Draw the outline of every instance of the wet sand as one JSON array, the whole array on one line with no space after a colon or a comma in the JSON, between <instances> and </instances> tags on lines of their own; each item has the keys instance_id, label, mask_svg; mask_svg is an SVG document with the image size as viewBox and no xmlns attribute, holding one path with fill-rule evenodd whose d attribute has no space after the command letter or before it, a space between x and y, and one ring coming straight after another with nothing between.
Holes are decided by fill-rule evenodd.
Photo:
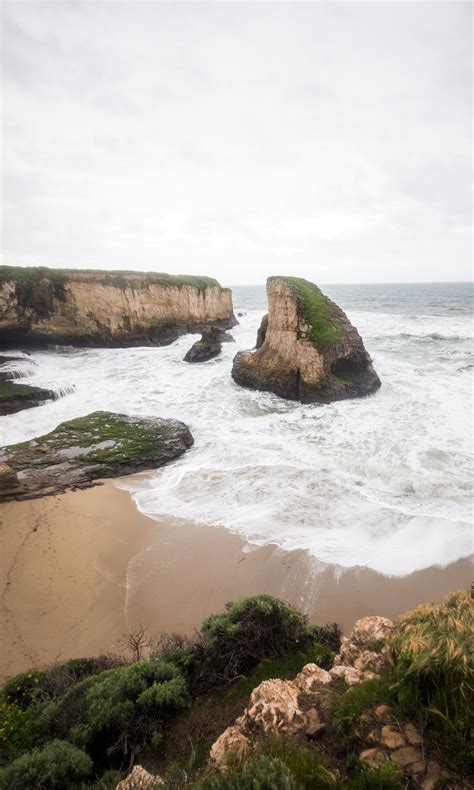
<instances>
[{"instance_id":1,"label":"wet sand","mask_svg":"<svg viewBox=\"0 0 474 790\"><path fill-rule=\"evenodd\" d=\"M267 593L283 598L309 615L312 622L338 621L347 632L359 616L377 614L393 617L427 600L440 600L446 593L471 583L472 564L467 558L442 569L436 566L404 577L387 577L364 568L347 571L320 564L304 551L284 552L274 546L254 548L224 529L170 519L157 522L139 514L129 494L108 481L94 488L35 500L0 504L1 601L0 606L2 641L0 674L2 678L32 666L42 665L58 660L120 650L119 639L132 627L142 623L156 636L165 631L192 632L208 614L221 610L226 603L248 594Z\"/></svg>"}]
</instances>

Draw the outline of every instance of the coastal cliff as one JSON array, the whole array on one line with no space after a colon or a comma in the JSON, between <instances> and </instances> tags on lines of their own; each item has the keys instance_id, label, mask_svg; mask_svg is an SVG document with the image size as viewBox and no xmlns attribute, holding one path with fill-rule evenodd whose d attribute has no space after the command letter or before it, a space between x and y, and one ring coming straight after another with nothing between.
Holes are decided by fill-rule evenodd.
<instances>
[{"instance_id":1,"label":"coastal cliff","mask_svg":"<svg viewBox=\"0 0 474 790\"><path fill-rule=\"evenodd\" d=\"M74 270L56 270L44 268L25 268L0 266L0 347L19 347L44 346L50 344L70 344L82 346L166 345L182 334L201 331L206 327L232 328L237 322L233 313L231 289L223 289L215 279L204 277L181 276L153 273Z\"/></svg>"},{"instance_id":2,"label":"coastal cliff","mask_svg":"<svg viewBox=\"0 0 474 790\"><path fill-rule=\"evenodd\" d=\"M371 394L380 387L380 382L358 332L341 309L324 295L314 284L302 279L290 277L272 277L267 280L268 311L258 332L256 350L237 353L231 374L237 383L250 388L272 392L282 397L303 402L327 402Z\"/></svg>"}]
</instances>

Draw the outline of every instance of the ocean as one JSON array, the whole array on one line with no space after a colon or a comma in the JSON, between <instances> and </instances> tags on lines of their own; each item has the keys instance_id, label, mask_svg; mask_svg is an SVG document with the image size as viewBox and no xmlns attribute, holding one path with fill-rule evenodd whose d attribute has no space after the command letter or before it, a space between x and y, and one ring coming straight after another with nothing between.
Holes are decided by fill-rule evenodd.
<instances>
[{"instance_id":1,"label":"ocean","mask_svg":"<svg viewBox=\"0 0 474 790\"><path fill-rule=\"evenodd\" d=\"M200 365L185 364L183 356L197 336L184 336L167 348L91 349L61 348L31 353L28 383L69 393L37 408L0 418L0 441L3 446L48 432L60 422L100 409L132 414L180 418L190 426L196 445L174 464L117 483L129 490L139 510L157 520L166 515L225 527L253 545L277 544L284 549L306 549L321 563L347 569L362 565L388 575L402 576L434 564L443 566L472 553L473 337L472 311L474 291L473 284L326 285L322 290L343 308L359 331L383 384L379 392L367 398L324 405L303 405L239 387L230 379L232 360L237 350L252 348L267 303L263 285L233 288L235 313L243 313L232 333L236 342L224 344L221 356Z\"/></svg>"}]
</instances>

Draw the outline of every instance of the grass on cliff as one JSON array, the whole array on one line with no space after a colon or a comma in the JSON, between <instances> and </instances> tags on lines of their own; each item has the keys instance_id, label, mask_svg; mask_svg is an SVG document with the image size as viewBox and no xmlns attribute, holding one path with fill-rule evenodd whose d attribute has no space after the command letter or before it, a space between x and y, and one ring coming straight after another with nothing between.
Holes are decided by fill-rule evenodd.
<instances>
[{"instance_id":1,"label":"grass on cliff","mask_svg":"<svg viewBox=\"0 0 474 790\"><path fill-rule=\"evenodd\" d=\"M116 270L112 271L87 269L81 270L54 269L45 267L28 267L0 266L0 284L10 281L25 284L35 284L42 280L47 279L58 284L63 284L69 279L69 275L87 274L94 275L101 284L114 286L119 288L136 287L142 283L144 286L152 284L177 287L186 286L196 287L201 291L211 287L221 287L217 280L210 277L194 275L172 275L164 273L146 272L139 272L128 270ZM131 275L134 279L130 281L126 275Z\"/></svg>"},{"instance_id":2,"label":"grass on cliff","mask_svg":"<svg viewBox=\"0 0 474 790\"><path fill-rule=\"evenodd\" d=\"M395 680L393 688L399 706L408 715L417 715L421 710L425 711L430 725L458 756L474 764L471 739L474 720L474 603L472 591L460 590L448 597L444 603L423 605L400 618L391 640L391 646Z\"/></svg>"},{"instance_id":3,"label":"grass on cliff","mask_svg":"<svg viewBox=\"0 0 474 790\"><path fill-rule=\"evenodd\" d=\"M316 285L302 278L284 276L279 278L296 287L301 297L301 311L304 319L310 326L310 338L322 354L342 339L343 335L341 327L324 295Z\"/></svg>"}]
</instances>

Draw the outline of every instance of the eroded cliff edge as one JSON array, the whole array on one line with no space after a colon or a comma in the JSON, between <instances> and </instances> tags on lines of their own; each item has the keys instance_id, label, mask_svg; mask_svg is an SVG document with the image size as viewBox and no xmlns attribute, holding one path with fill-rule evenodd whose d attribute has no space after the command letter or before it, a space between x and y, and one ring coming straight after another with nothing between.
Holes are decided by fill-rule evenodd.
<instances>
[{"instance_id":1,"label":"eroded cliff edge","mask_svg":"<svg viewBox=\"0 0 474 790\"><path fill-rule=\"evenodd\" d=\"M217 281L208 277L176 276L154 273L75 270L56 270L44 268L25 268L0 266L0 347L19 347L44 346L50 344L70 344L82 346L103 346L164 345L189 332L200 332L206 327L230 328L237 323L233 311L231 290L221 287Z\"/></svg>"},{"instance_id":2,"label":"eroded cliff edge","mask_svg":"<svg viewBox=\"0 0 474 790\"><path fill-rule=\"evenodd\" d=\"M238 352L234 360L232 375L236 383L255 389L272 392L282 397L303 402L325 402L368 395L380 388L380 381L358 332L341 309L323 294L317 286L303 279L290 277L272 277L267 280L268 316L264 317L258 334L256 351Z\"/></svg>"}]
</instances>

